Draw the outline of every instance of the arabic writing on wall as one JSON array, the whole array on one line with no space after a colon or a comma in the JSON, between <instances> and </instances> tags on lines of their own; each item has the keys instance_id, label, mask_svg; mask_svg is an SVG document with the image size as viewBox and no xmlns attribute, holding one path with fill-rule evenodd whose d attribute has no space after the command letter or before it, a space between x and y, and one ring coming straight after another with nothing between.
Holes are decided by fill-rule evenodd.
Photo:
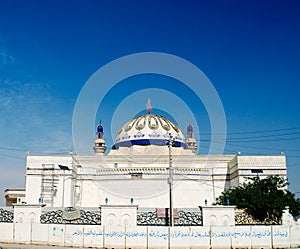
<instances>
[{"instance_id":1,"label":"arabic writing on wall","mask_svg":"<svg viewBox=\"0 0 300 249\"><path fill-rule=\"evenodd\" d=\"M240 238L258 238L258 239L272 236L271 235L271 231L268 229L265 230L248 232L242 231L237 231L229 232L225 231L213 232L209 233L209 232L184 231L176 231L170 233L170 238L178 239L193 238L219 238L225 237ZM104 232L101 230L88 230L84 232L79 230L73 232L72 236L86 236L84 237L92 236L94 237L101 236L113 238L129 237L134 238L147 238L147 232L135 231L128 232L118 231L114 231ZM168 240L168 233L163 231L151 230L151 228L148 232L148 237L150 238ZM278 230L273 230L273 237L289 237L288 230L283 232Z\"/></svg>"}]
</instances>

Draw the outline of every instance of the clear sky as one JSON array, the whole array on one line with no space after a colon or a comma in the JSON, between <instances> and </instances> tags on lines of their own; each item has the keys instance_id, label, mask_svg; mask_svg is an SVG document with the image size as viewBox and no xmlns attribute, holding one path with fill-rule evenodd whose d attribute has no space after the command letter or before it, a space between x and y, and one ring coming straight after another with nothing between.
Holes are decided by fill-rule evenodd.
<instances>
[{"instance_id":1,"label":"clear sky","mask_svg":"<svg viewBox=\"0 0 300 249\"><path fill-rule=\"evenodd\" d=\"M25 158L28 150L33 154L66 154L73 149L72 134L72 119L73 109L81 89L92 74L106 64L125 55L142 52L160 52L172 54L188 60L202 70L211 81L218 93L223 104L227 121L227 140L225 153L235 154L239 150L245 155L267 154L276 156L285 151L291 192L300 192L300 104L299 100L300 82L300 1L290 1L263 0L185 1L15 1L0 1L0 190L0 195L7 187L24 187ZM204 106L193 99L192 93L170 78L157 75L140 75L121 82L106 95L98 110L97 119L102 119L108 147L112 146L116 130L126 121L139 111L143 111L148 97L152 98L152 105L159 112L169 113L185 132L189 119L189 113L185 111L184 103L195 113L200 134L196 134L200 147L199 153L207 153L210 142L210 123ZM4 204L2 196L0 206Z\"/></svg>"}]
</instances>

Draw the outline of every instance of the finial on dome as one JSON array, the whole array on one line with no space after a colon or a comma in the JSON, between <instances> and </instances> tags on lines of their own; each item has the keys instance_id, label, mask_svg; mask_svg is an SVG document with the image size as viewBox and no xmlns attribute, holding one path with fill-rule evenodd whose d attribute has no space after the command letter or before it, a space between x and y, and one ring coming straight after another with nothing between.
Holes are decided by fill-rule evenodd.
<instances>
[{"instance_id":1,"label":"finial on dome","mask_svg":"<svg viewBox=\"0 0 300 249\"><path fill-rule=\"evenodd\" d=\"M146 108L149 114L150 114L152 110L152 106L151 103L150 98L148 98L148 102L147 103Z\"/></svg>"},{"instance_id":2,"label":"finial on dome","mask_svg":"<svg viewBox=\"0 0 300 249\"><path fill-rule=\"evenodd\" d=\"M101 119L97 128L97 132L96 133L98 134L98 138L103 138L104 130L102 124L102 122Z\"/></svg>"}]
</instances>

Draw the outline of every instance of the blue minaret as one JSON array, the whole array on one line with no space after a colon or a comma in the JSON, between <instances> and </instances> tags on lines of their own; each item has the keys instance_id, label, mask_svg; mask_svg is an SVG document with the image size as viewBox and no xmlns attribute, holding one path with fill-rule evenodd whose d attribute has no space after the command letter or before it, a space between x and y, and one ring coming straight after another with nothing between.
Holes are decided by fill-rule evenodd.
<instances>
[{"instance_id":1,"label":"blue minaret","mask_svg":"<svg viewBox=\"0 0 300 249\"><path fill-rule=\"evenodd\" d=\"M187 138L193 138L194 137L193 133L194 134L193 130L193 126L189 123L187 127Z\"/></svg>"},{"instance_id":2,"label":"blue minaret","mask_svg":"<svg viewBox=\"0 0 300 249\"><path fill-rule=\"evenodd\" d=\"M97 128L97 132L98 138L103 138L104 133L103 130L103 125L102 127L101 122L102 124L101 119Z\"/></svg>"},{"instance_id":3,"label":"blue minaret","mask_svg":"<svg viewBox=\"0 0 300 249\"><path fill-rule=\"evenodd\" d=\"M97 138L95 140L94 146L93 148L96 155L103 155L106 149L104 135L104 131L101 120L100 120L99 124L97 128L96 135L97 133Z\"/></svg>"}]
</instances>

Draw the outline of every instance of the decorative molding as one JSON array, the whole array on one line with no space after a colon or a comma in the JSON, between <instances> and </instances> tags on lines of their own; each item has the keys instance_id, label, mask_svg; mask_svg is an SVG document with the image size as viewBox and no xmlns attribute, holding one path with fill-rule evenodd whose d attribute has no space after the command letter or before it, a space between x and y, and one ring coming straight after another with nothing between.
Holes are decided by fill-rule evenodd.
<instances>
[{"instance_id":1,"label":"decorative molding","mask_svg":"<svg viewBox=\"0 0 300 249\"><path fill-rule=\"evenodd\" d=\"M202 214L199 210L199 212L186 212L181 210L181 211L178 212L178 218L174 219L174 225L177 226L202 226L203 224Z\"/></svg>"},{"instance_id":2,"label":"decorative molding","mask_svg":"<svg viewBox=\"0 0 300 249\"><path fill-rule=\"evenodd\" d=\"M278 221L267 219L263 221L256 220L250 215L245 212L245 210L244 210L238 209L240 210L235 210L235 224L238 225L281 225L282 223L282 221L280 220Z\"/></svg>"},{"instance_id":3,"label":"decorative molding","mask_svg":"<svg viewBox=\"0 0 300 249\"><path fill-rule=\"evenodd\" d=\"M203 224L202 215L201 211L197 212L188 212L181 210L179 211L178 212L178 218L174 218L174 225L177 226L202 226ZM141 212L137 214L137 225L142 226L168 226L168 218L159 218L157 215L157 211L152 211L154 212Z\"/></svg>"},{"instance_id":4,"label":"decorative molding","mask_svg":"<svg viewBox=\"0 0 300 249\"><path fill-rule=\"evenodd\" d=\"M285 160L285 156L279 155L277 156L238 156L238 163L239 167L243 168L244 167L270 167L274 166L277 167L284 166L284 168L286 164Z\"/></svg>"},{"instance_id":5,"label":"decorative molding","mask_svg":"<svg viewBox=\"0 0 300 249\"><path fill-rule=\"evenodd\" d=\"M40 220L42 224L71 224L90 225L101 225L101 214L99 210L99 212L95 212L80 210L72 209L71 211L70 208L63 210L59 210L46 212L41 215ZM68 213L73 215L67 215ZM73 218L70 217L73 216Z\"/></svg>"},{"instance_id":6,"label":"decorative molding","mask_svg":"<svg viewBox=\"0 0 300 249\"><path fill-rule=\"evenodd\" d=\"M123 167L125 168L102 168L96 169L97 173L102 175L111 174L117 174L121 175L122 174L143 173L150 173L148 174L155 173L159 173L163 174L163 173L167 174L168 173L168 169L163 167L133 167L127 168ZM173 169L173 173L176 174L200 174L211 175L211 173L209 169L191 168L184 167L178 168L174 167Z\"/></svg>"},{"instance_id":7,"label":"decorative molding","mask_svg":"<svg viewBox=\"0 0 300 249\"><path fill-rule=\"evenodd\" d=\"M0 208L0 222L13 223L14 219L14 212L12 211L7 210Z\"/></svg>"},{"instance_id":8,"label":"decorative molding","mask_svg":"<svg viewBox=\"0 0 300 249\"><path fill-rule=\"evenodd\" d=\"M157 212L155 211L153 212L142 212L137 214L137 225L144 226L149 226L147 225L154 226L166 226L167 224L166 219L164 218L158 218L157 216Z\"/></svg>"}]
</instances>

